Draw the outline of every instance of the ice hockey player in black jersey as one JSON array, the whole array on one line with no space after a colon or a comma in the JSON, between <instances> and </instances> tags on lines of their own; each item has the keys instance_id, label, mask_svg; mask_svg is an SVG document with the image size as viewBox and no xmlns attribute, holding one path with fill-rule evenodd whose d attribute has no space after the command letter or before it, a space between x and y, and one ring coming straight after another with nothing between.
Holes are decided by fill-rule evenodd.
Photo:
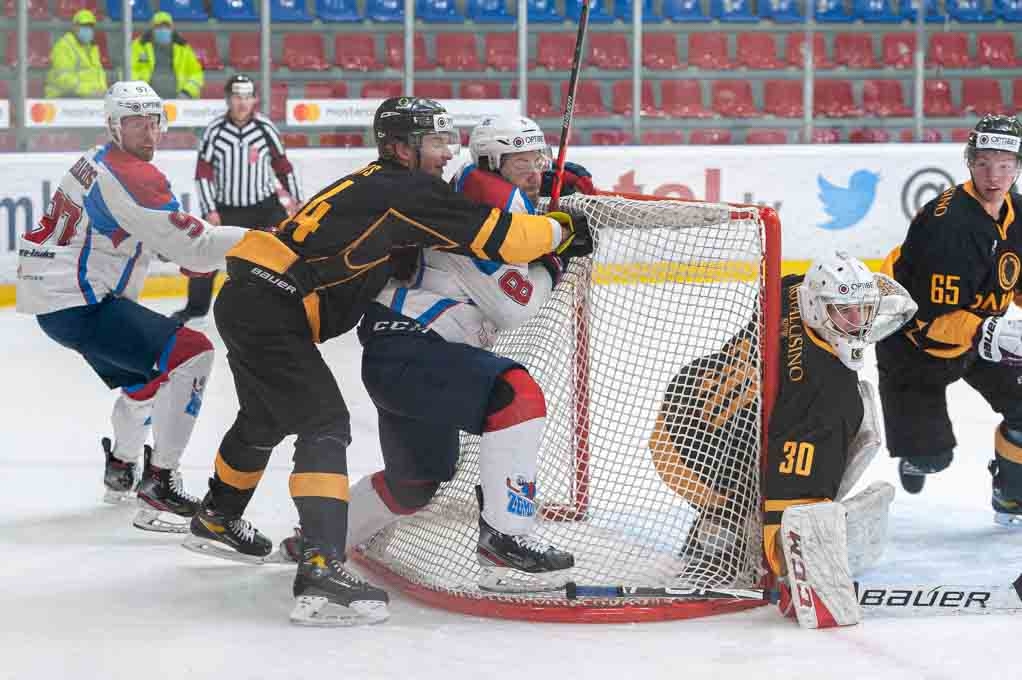
<instances>
[{"instance_id":1,"label":"ice hockey player in black jersey","mask_svg":"<svg viewBox=\"0 0 1022 680\"><path fill-rule=\"evenodd\" d=\"M1015 117L987 115L972 130L964 153L971 180L948 189L924 206L913 219L904 242L889 254L883 268L909 291L920 307L912 324L877 346L879 381L888 449L899 461L900 482L909 493L920 493L927 475L943 470L952 462L955 443L945 395L946 387L962 378L977 391L1003 419L996 429L994 458L989 467L994 477L992 502L998 523L1022 525L1022 321L1004 316L1022 288L1022 226L1016 211L1022 208L1022 196L1011 190L1020 170L1022 126Z\"/></svg>"},{"instance_id":2,"label":"ice hockey player in black jersey","mask_svg":"<svg viewBox=\"0 0 1022 680\"><path fill-rule=\"evenodd\" d=\"M384 101L375 114L374 129L381 158L316 193L277 233L250 231L227 255L228 280L215 303L214 313L235 381L240 410L217 453L211 487L191 527L190 549L258 562L271 552L272 543L241 518L274 448L287 434L297 434L289 487L297 509L304 541L293 589L296 602L291 621L308 625L345 625L377 622L387 617L387 593L358 579L344 568L349 490L345 451L351 440L349 415L339 388L315 345L351 330L393 274L392 251L410 246L439 249L497 262L527 263L553 251L568 252L582 242L568 216L512 214L472 202L457 194L433 171L449 160L458 134L448 113L435 101L402 96Z\"/></svg>"},{"instance_id":3,"label":"ice hockey player in black jersey","mask_svg":"<svg viewBox=\"0 0 1022 680\"><path fill-rule=\"evenodd\" d=\"M872 274L860 261L840 252L812 263L806 275L783 278L778 391L769 422L763 489L765 494L764 548L771 569L791 595L781 608L795 613L801 625L814 628L858 623L859 612L848 567L846 508L852 524L852 507L864 508L861 522L883 521L894 489L880 482L853 498L845 498L879 447L879 423L871 385L857 379L867 345L897 330L915 311L915 305L901 286L882 274ZM687 364L670 382L649 444L655 468L667 485L699 509L700 516L681 557L688 562L713 561L716 552L743 551L737 528L747 524L732 499L738 485L750 483L712 467L732 461L741 456L756 455L758 430L742 424L755 422L760 382L753 356L759 352L754 335L747 330L733 337L720 351Z\"/></svg>"}]
</instances>

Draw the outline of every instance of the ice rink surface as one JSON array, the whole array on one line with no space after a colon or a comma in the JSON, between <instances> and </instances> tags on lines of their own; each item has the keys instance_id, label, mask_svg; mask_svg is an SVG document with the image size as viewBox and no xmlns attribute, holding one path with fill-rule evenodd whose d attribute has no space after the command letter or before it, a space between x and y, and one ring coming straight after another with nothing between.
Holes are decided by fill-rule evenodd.
<instances>
[{"instance_id":1,"label":"ice rink surface","mask_svg":"<svg viewBox=\"0 0 1022 680\"><path fill-rule=\"evenodd\" d=\"M181 536L147 533L130 527L134 507L103 505L101 436L110 436L109 413L114 399L80 357L45 338L33 319L0 309L0 335L5 349L0 370L7 395L2 418L4 437L0 469L0 680L132 680L361 679L547 678L589 680L722 678L921 679L1014 677L1021 617L989 616L870 618L860 627L806 632L768 606L742 614L667 623L614 625L541 624L474 618L431 609L392 592L391 621L375 627L312 629L290 625L292 568L235 564L191 554L180 547ZM959 444L953 467L928 481L923 495L910 497L900 491L892 506L890 543L879 564L861 580L882 583L998 584L1011 582L1022 570L1022 533L993 525L987 468L997 418L963 382L949 388L949 400ZM359 379L360 349L353 334L322 346L351 410L354 442L348 453L352 481L380 468L375 412ZM206 327L218 351L213 377L182 471L188 490L202 496L220 438L234 419L237 399L212 322ZM291 439L277 448L247 516L275 542L289 533L297 517L287 492ZM884 451L863 478L896 482L896 468ZM179 307L181 300L160 300L149 303L164 313ZM863 372L875 384L875 367Z\"/></svg>"}]
</instances>

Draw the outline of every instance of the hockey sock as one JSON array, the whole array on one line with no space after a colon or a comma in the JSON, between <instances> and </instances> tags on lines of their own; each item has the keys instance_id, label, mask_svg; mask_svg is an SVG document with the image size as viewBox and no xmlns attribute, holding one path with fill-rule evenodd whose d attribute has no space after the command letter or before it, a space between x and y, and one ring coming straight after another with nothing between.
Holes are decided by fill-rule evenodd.
<instances>
[{"instance_id":1,"label":"hockey sock","mask_svg":"<svg viewBox=\"0 0 1022 680\"><path fill-rule=\"evenodd\" d=\"M165 371L149 385L159 382L153 407L154 449L151 463L155 466L166 469L176 469L190 437L201 406L203 393L213 364L213 348L207 336L182 326L169 343L160 362Z\"/></svg>"},{"instance_id":2,"label":"hockey sock","mask_svg":"<svg viewBox=\"0 0 1022 680\"><path fill-rule=\"evenodd\" d=\"M1022 500L1022 431L1013 429L1002 423L997 429L995 437L995 455L997 470L997 481L1001 492L1005 498L1016 500Z\"/></svg>"},{"instance_id":3,"label":"hockey sock","mask_svg":"<svg viewBox=\"0 0 1022 680\"><path fill-rule=\"evenodd\" d=\"M347 530L348 502L350 495L346 461L346 448L351 440L347 423L339 422L313 433L300 433L295 445L294 468L289 480L290 493L298 511L301 529L305 538L319 545L327 545L336 548L341 555L344 551Z\"/></svg>"},{"instance_id":4,"label":"hockey sock","mask_svg":"<svg viewBox=\"0 0 1022 680\"><path fill-rule=\"evenodd\" d=\"M149 433L154 398L140 399L126 391L122 391L115 403L111 417L115 443L113 453L116 458L128 462L135 462L141 453Z\"/></svg>"},{"instance_id":5,"label":"hockey sock","mask_svg":"<svg viewBox=\"0 0 1022 680\"><path fill-rule=\"evenodd\" d=\"M392 490L382 470L371 475L364 477L351 487L349 505L349 518L346 544L349 549L366 541L401 516L412 514L425 505L435 492L440 484L433 482L397 482L397 494ZM401 492L413 488L419 498L413 499L404 498L408 493Z\"/></svg>"},{"instance_id":6,"label":"hockey sock","mask_svg":"<svg viewBox=\"0 0 1022 680\"><path fill-rule=\"evenodd\" d=\"M511 535L522 535L530 532L535 522L536 460L545 422L546 408L544 397L538 385L524 369L516 368L502 374L491 403L491 407L483 429L479 456L480 478L484 499L483 519L497 531ZM513 391L509 402L505 396L508 386Z\"/></svg>"}]
</instances>

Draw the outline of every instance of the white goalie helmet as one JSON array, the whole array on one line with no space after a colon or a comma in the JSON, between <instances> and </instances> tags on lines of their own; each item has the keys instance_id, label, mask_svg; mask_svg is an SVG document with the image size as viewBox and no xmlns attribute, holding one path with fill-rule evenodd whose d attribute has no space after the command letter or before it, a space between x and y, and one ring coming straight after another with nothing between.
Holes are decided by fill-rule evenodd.
<instances>
[{"instance_id":1,"label":"white goalie helmet","mask_svg":"<svg viewBox=\"0 0 1022 680\"><path fill-rule=\"evenodd\" d=\"M470 136L469 147L473 163L480 166L480 159L486 159L490 170L497 172L500 168L503 155L529 151L540 151L550 156L549 146L541 129L533 120L520 116L485 118L473 129Z\"/></svg>"},{"instance_id":2,"label":"white goalie helmet","mask_svg":"<svg viewBox=\"0 0 1022 680\"><path fill-rule=\"evenodd\" d=\"M903 287L886 275L872 272L859 260L839 250L832 255L813 261L798 291L798 297L801 315L806 324L815 331L834 348L839 359L849 368L856 371L863 367L865 349L869 344L880 341L896 331L915 315L917 306Z\"/></svg>"},{"instance_id":3,"label":"white goalie helmet","mask_svg":"<svg viewBox=\"0 0 1022 680\"><path fill-rule=\"evenodd\" d=\"M143 115L160 115L160 131L165 133L167 126L167 119L164 109L162 100L149 84L143 81L120 81L113 84L108 90L104 98L105 117L108 129L113 141L119 145L121 144L120 131L120 122L124 117Z\"/></svg>"}]
</instances>

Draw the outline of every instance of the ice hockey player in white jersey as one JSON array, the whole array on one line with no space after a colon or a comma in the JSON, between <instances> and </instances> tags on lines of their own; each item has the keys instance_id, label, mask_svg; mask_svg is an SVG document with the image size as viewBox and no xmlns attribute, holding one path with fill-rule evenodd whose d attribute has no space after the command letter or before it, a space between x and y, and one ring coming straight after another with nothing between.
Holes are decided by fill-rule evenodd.
<instances>
[{"instance_id":1,"label":"ice hockey player in white jersey","mask_svg":"<svg viewBox=\"0 0 1022 680\"><path fill-rule=\"evenodd\" d=\"M428 504L442 483L453 478L459 454L459 430L481 435L480 484L476 489L480 509L477 559L490 571L480 586L498 588L509 570L537 574L572 568L574 556L539 540L533 534L536 517L536 460L547 411L541 388L522 365L488 351L499 331L518 327L536 314L560 279L567 262L553 254L527 266L501 264L438 251L413 250L409 254L405 280L392 279L362 320L358 332L364 347L362 376L365 385L377 408L384 469L361 479L351 488L347 546L354 548L403 515L411 515ZM514 212L534 212L544 172L551 168L549 149L541 130L528 118L487 119L473 130L469 143L473 162L458 172L451 183L476 201ZM280 552L285 559L297 558L300 537L285 539ZM450 153L431 167L439 177Z\"/></svg>"},{"instance_id":2,"label":"ice hockey player in white jersey","mask_svg":"<svg viewBox=\"0 0 1022 680\"><path fill-rule=\"evenodd\" d=\"M78 159L64 177L36 229L18 239L17 311L35 315L42 330L56 342L79 353L110 389L121 389L112 413L113 439L101 440L106 458L105 480L107 502L118 502L137 490L139 509L132 523L144 530L184 532L188 526L176 518L193 516L199 500L184 492L177 468L192 431L213 359L213 346L205 336L137 303L151 256L158 254L191 272L209 272L223 266L225 253L246 233L239 227L215 227L182 211L166 177L150 162L166 125L162 100L145 81L117 82L105 94L105 114L111 143L91 149ZM141 473L136 475L139 455L145 452ZM145 445L151 425L154 447Z\"/></svg>"}]
</instances>

